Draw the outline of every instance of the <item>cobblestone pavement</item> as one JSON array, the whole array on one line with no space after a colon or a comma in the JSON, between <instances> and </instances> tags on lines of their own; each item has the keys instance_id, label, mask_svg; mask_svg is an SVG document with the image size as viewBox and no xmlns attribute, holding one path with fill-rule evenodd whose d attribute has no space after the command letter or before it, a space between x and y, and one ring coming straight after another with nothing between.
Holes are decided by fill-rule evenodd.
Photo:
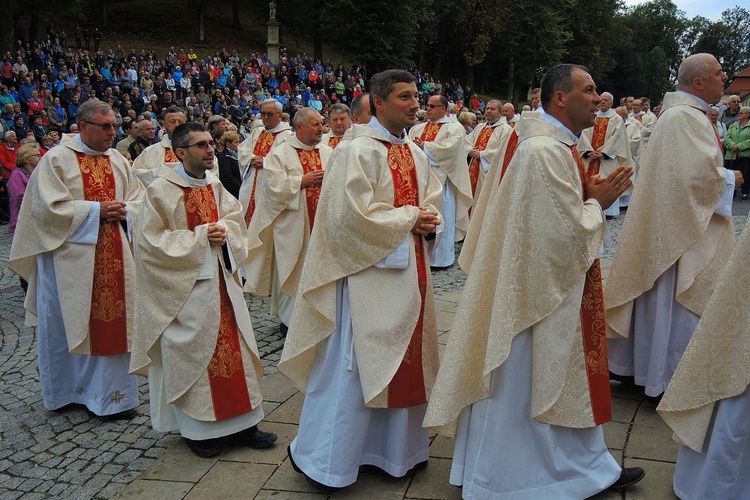
<instances>
[{"instance_id":1,"label":"cobblestone pavement","mask_svg":"<svg viewBox=\"0 0 750 500\"><path fill-rule=\"evenodd\" d=\"M0 227L0 499L61 497L80 499L116 497L128 484L133 482L171 447L181 442L177 433L166 434L150 429L147 386L145 380L140 382L141 404L137 410L138 416L129 422L107 422L89 415L80 407L47 412L42 403L37 368L34 329L23 326L23 295L16 276L8 271L7 262L11 239L5 227ZM284 340L278 329L278 320L268 317L269 300L247 296L259 348L267 374L275 373ZM466 278L455 264L450 269L432 273L436 298L449 294L453 295L463 287ZM745 224L750 202L737 202L735 206L735 226L738 236ZM616 243L624 216L609 221L613 239ZM612 256L613 248L606 252L605 257Z\"/></svg>"}]
</instances>

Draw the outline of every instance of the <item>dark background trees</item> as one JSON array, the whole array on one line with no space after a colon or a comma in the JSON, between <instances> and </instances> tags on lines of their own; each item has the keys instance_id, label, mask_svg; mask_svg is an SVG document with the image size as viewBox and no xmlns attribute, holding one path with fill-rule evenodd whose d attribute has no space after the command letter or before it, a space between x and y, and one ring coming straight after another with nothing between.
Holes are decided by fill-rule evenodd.
<instances>
[{"instance_id":1,"label":"dark background trees","mask_svg":"<svg viewBox=\"0 0 750 500\"><path fill-rule=\"evenodd\" d=\"M689 20L671 0L654 0L627 9L621 0L277 0L277 18L281 25L281 42L293 54L304 51L318 60L365 65L370 73L389 67L415 68L443 81L455 78L477 91L517 102L526 101L529 90L536 86L547 68L562 61L587 65L601 89L619 96L626 94L660 99L664 92L673 88L679 62L689 53L710 52L718 58L730 78L750 64L750 11L738 6L724 12L719 20L709 20L699 16ZM124 31L118 41L135 45L150 42L150 48L175 45L200 46L198 40L203 37L205 50L220 48L263 51L269 2L252 0L66 0L64 10L56 0L7 0L0 21L0 52L14 51L16 34L32 40L43 35L47 26L67 28L70 40L76 25ZM144 20L144 8L155 16Z\"/></svg>"}]
</instances>

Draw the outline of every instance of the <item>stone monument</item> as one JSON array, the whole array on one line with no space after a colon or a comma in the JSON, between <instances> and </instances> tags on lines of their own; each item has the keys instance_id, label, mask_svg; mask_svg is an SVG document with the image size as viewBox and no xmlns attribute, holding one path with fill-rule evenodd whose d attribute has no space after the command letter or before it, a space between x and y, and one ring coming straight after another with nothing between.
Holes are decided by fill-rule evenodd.
<instances>
[{"instance_id":1,"label":"stone monument","mask_svg":"<svg viewBox=\"0 0 750 500\"><path fill-rule=\"evenodd\" d=\"M269 4L269 20L267 24L268 29L267 34L267 52L268 58L274 65L278 63L280 47L280 24L276 19L276 2L272 0Z\"/></svg>"}]
</instances>

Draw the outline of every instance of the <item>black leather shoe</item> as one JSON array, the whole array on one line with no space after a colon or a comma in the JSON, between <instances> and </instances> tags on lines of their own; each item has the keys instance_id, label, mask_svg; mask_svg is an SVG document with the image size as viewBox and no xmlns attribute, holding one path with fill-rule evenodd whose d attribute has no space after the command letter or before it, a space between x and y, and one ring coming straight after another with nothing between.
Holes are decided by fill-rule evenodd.
<instances>
[{"instance_id":1,"label":"black leather shoe","mask_svg":"<svg viewBox=\"0 0 750 500\"><path fill-rule=\"evenodd\" d=\"M624 386L633 387L635 386L634 376L630 376L618 375L609 371L609 379L617 381L623 384Z\"/></svg>"},{"instance_id":2,"label":"black leather shoe","mask_svg":"<svg viewBox=\"0 0 750 500\"><path fill-rule=\"evenodd\" d=\"M639 467L633 467L631 468L623 468L620 476L617 481L607 488L609 490L623 490L641 481L645 476L645 471Z\"/></svg>"},{"instance_id":3,"label":"black leather shoe","mask_svg":"<svg viewBox=\"0 0 750 500\"><path fill-rule=\"evenodd\" d=\"M259 430L256 425L237 434L237 443L246 446L256 449L261 449L269 447L277 441L278 437L275 433L265 432Z\"/></svg>"},{"instance_id":4,"label":"black leather shoe","mask_svg":"<svg viewBox=\"0 0 750 500\"><path fill-rule=\"evenodd\" d=\"M190 450L197 456L201 458L209 458L214 457L220 454L221 450L218 439L196 440L192 440L187 438L183 438Z\"/></svg>"},{"instance_id":5,"label":"black leather shoe","mask_svg":"<svg viewBox=\"0 0 750 500\"><path fill-rule=\"evenodd\" d=\"M290 446L287 446L287 452L290 462L290 463L294 470L296 472L304 475L309 484L315 488L318 491L327 495L329 495L342 488L338 488L325 485L314 480L305 474L296 464L292 456L291 450Z\"/></svg>"}]
</instances>

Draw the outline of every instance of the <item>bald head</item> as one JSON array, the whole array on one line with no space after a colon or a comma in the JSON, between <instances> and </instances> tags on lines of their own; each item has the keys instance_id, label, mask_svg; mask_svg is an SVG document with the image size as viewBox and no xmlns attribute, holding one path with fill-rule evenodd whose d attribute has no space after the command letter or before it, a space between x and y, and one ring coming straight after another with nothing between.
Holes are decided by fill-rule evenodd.
<instances>
[{"instance_id":1,"label":"bald head","mask_svg":"<svg viewBox=\"0 0 750 500\"><path fill-rule=\"evenodd\" d=\"M515 109L512 103L508 102L509 103L504 104L501 109L501 115L503 116L509 121L514 117L515 113Z\"/></svg>"},{"instance_id":2,"label":"bald head","mask_svg":"<svg viewBox=\"0 0 750 500\"><path fill-rule=\"evenodd\" d=\"M699 53L687 57L681 64L678 70L677 83L677 89L690 93L699 97L708 103L713 104L719 101L723 95L724 87L724 83L727 78L722 69L721 65L713 55L705 53Z\"/></svg>"},{"instance_id":3,"label":"bald head","mask_svg":"<svg viewBox=\"0 0 750 500\"><path fill-rule=\"evenodd\" d=\"M628 110L626 106L620 106L615 109L615 112L625 121L627 120L629 115Z\"/></svg>"}]
</instances>

